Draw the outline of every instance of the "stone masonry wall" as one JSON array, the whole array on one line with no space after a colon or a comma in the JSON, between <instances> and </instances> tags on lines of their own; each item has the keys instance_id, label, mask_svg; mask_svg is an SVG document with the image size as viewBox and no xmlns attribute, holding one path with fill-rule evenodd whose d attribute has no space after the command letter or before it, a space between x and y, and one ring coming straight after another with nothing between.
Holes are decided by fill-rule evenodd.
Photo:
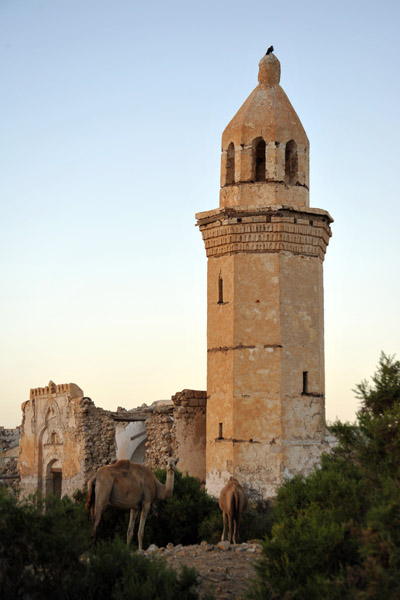
<instances>
[{"instance_id":1,"label":"stone masonry wall","mask_svg":"<svg viewBox=\"0 0 400 600\"><path fill-rule=\"evenodd\" d=\"M0 426L0 486L7 487L17 488L19 484L18 467L18 447L20 435L20 428L10 429L6 429Z\"/></svg>"},{"instance_id":2,"label":"stone masonry wall","mask_svg":"<svg viewBox=\"0 0 400 600\"><path fill-rule=\"evenodd\" d=\"M175 451L176 445L172 430L173 424L173 405L163 405L154 407L150 413L146 421L146 430L147 436L145 463L150 469L165 468L168 458L174 455Z\"/></svg>"},{"instance_id":3,"label":"stone masonry wall","mask_svg":"<svg viewBox=\"0 0 400 600\"><path fill-rule=\"evenodd\" d=\"M205 456L206 448L206 416L207 392L186 389L181 392L176 393L172 398L174 405L174 419L172 429L172 434L175 441L176 454L179 458L179 469L184 473L188 472L192 476L198 477L200 480L205 482L206 470Z\"/></svg>"},{"instance_id":4,"label":"stone masonry wall","mask_svg":"<svg viewBox=\"0 0 400 600\"><path fill-rule=\"evenodd\" d=\"M95 406L91 399L84 396L83 392L75 383L57 385L50 380L48 387L31 389L29 400L21 405L23 414L19 452L18 469L21 480L21 494L26 495L37 491L41 494L71 495L78 489L83 489L88 481L98 468L113 461L116 457L115 446L115 427L111 413Z\"/></svg>"},{"instance_id":5,"label":"stone masonry wall","mask_svg":"<svg viewBox=\"0 0 400 600\"><path fill-rule=\"evenodd\" d=\"M176 393L170 401L161 401L129 411L119 408L116 413L96 407L91 399L84 396L82 390L74 384L57 385L51 381L47 387L31 389L30 400L22 405L23 415L18 470L21 480L21 491L23 495L37 491L43 494L54 493L57 480L61 480L60 494L72 495L76 489L83 489L99 467L112 463L117 457L117 426L121 429L119 436L120 452L124 451L124 456L142 462L145 445L144 463L153 469L165 467L169 457L174 456L180 458L179 469L183 472L205 481L205 419L207 396L205 391L186 390ZM142 449L135 459L134 454L139 445Z\"/></svg>"},{"instance_id":6,"label":"stone masonry wall","mask_svg":"<svg viewBox=\"0 0 400 600\"><path fill-rule=\"evenodd\" d=\"M115 424L110 412L97 407L89 397L83 397L78 408L77 421L77 428L79 437L84 440L83 447L83 458L84 478L86 483L94 475L98 468L110 463L116 459L115 428Z\"/></svg>"},{"instance_id":7,"label":"stone masonry wall","mask_svg":"<svg viewBox=\"0 0 400 600\"><path fill-rule=\"evenodd\" d=\"M147 436L145 464L152 468L164 468L169 457L174 456L179 458L178 469L184 473L197 477L203 481L205 480L205 432L207 392L186 389L173 395L171 405L162 405L149 407L146 411L149 415L146 421L146 430Z\"/></svg>"}]
</instances>

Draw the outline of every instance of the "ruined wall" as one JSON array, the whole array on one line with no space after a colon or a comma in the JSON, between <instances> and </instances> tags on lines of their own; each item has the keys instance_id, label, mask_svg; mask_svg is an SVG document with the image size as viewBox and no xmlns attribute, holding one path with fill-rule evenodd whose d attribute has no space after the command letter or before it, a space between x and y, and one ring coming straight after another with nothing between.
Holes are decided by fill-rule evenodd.
<instances>
[{"instance_id":1,"label":"ruined wall","mask_svg":"<svg viewBox=\"0 0 400 600\"><path fill-rule=\"evenodd\" d=\"M184 390L175 394L171 400L154 402L151 406L143 405L139 408L128 410L121 408L113 412L96 407L92 400L84 395L82 390L75 383L59 385L51 382L46 387L31 389L29 400L22 405L22 419L20 445L14 448L15 457L13 472L9 463L7 475L15 473L20 477L20 489L23 495L38 492L43 495L51 493L60 496L71 495L78 489L84 489L90 479L100 467L111 463L119 457L146 464L153 469L165 467L169 457L174 456L180 458L179 469L183 472L205 481L206 406L207 396L206 391ZM10 433L3 430L3 439L15 440ZM2 437L0 428L0 445Z\"/></svg>"},{"instance_id":2,"label":"ruined wall","mask_svg":"<svg viewBox=\"0 0 400 600\"><path fill-rule=\"evenodd\" d=\"M173 425L173 416L174 408L172 404L154 406L148 413L148 417L146 421L146 428L147 438L146 447L145 464L152 469L161 468L165 468L169 457L174 455L176 447L172 429Z\"/></svg>"},{"instance_id":3,"label":"ruined wall","mask_svg":"<svg viewBox=\"0 0 400 600\"><path fill-rule=\"evenodd\" d=\"M115 440L114 423L110 413L96 407L90 398L85 398L82 391L76 384L67 384L57 385L51 382L44 388L38 388L30 390L30 399L22 405L22 420L18 467L21 482L20 487L23 495L38 492L43 495L51 493L60 496L65 494L72 495L76 489L82 489L98 467L108 463L115 459Z\"/></svg>"},{"instance_id":4,"label":"ruined wall","mask_svg":"<svg viewBox=\"0 0 400 600\"><path fill-rule=\"evenodd\" d=\"M172 429L172 433L175 443L175 453L179 458L179 470L192 476L197 477L205 483L206 471L205 453L206 449L206 415L207 395L207 391L197 391L187 389L177 393L172 398L174 405L174 419Z\"/></svg>"},{"instance_id":5,"label":"ruined wall","mask_svg":"<svg viewBox=\"0 0 400 600\"><path fill-rule=\"evenodd\" d=\"M83 452L84 478L85 484L94 475L98 468L110 463L116 459L115 426L114 420L110 412L96 406L90 398L84 397L77 407L77 413L78 437L82 439L83 443Z\"/></svg>"},{"instance_id":6,"label":"ruined wall","mask_svg":"<svg viewBox=\"0 0 400 600\"><path fill-rule=\"evenodd\" d=\"M0 486L16 488L19 486L18 463L19 442L20 434L20 428L10 429L5 429L4 427L0 427Z\"/></svg>"},{"instance_id":7,"label":"ruined wall","mask_svg":"<svg viewBox=\"0 0 400 600\"><path fill-rule=\"evenodd\" d=\"M126 458L135 462L147 464L151 469L164 468L170 455L180 457L180 470L205 480L205 429L206 391L183 390L168 401L160 401L131 410L120 408L114 413L97 407L90 398L84 396L82 390L75 384L56 385L51 381L48 386L31 390L29 400L22 405L22 420L18 462L21 493L26 495L37 491L41 494L72 495L76 489L84 489L89 480L101 466L109 464L118 458Z\"/></svg>"},{"instance_id":8,"label":"ruined wall","mask_svg":"<svg viewBox=\"0 0 400 600\"><path fill-rule=\"evenodd\" d=\"M179 458L178 469L182 472L198 478L205 482L205 454L206 432L206 414L207 392L186 389L172 396L172 402L168 404L153 405L147 409L146 431L147 435L145 464L152 468L164 468L169 457L174 456Z\"/></svg>"}]
</instances>

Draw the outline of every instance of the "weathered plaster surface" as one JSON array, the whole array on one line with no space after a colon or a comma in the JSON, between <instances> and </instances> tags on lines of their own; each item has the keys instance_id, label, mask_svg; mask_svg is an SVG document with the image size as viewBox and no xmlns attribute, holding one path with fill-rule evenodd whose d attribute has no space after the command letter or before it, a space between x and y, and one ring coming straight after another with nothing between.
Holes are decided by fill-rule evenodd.
<instances>
[{"instance_id":1,"label":"weathered plaster surface","mask_svg":"<svg viewBox=\"0 0 400 600\"><path fill-rule=\"evenodd\" d=\"M76 384L67 384L57 385L50 381L48 386L31 390L29 400L22 405L23 416L21 430L18 467L20 478L20 486L23 496L37 491L41 494L55 493L54 480L59 480L58 493L72 495L76 489L81 489L98 467L111 461L115 456L114 427L112 419L107 412L96 408L90 399L84 397L81 389Z\"/></svg>"},{"instance_id":2,"label":"weathered plaster surface","mask_svg":"<svg viewBox=\"0 0 400 600\"><path fill-rule=\"evenodd\" d=\"M309 142L300 121L280 85L280 64L273 54L260 60L259 84L224 130L222 142L220 208L196 214L208 257L207 386L208 397L207 412L206 475L207 488L217 496L230 474L236 476L256 499L272 496L285 477L310 470L328 447L325 437L323 287L322 264L331 233L330 229L331 217L326 211L309 207Z\"/></svg>"},{"instance_id":3,"label":"weathered plaster surface","mask_svg":"<svg viewBox=\"0 0 400 600\"><path fill-rule=\"evenodd\" d=\"M116 455L117 459L125 459L132 460L135 462L142 462L138 460L138 450L140 446L143 446L143 454L145 450L144 445L146 438L146 426L144 421L135 421L137 422L120 423L116 423L115 431L116 449Z\"/></svg>"}]
</instances>

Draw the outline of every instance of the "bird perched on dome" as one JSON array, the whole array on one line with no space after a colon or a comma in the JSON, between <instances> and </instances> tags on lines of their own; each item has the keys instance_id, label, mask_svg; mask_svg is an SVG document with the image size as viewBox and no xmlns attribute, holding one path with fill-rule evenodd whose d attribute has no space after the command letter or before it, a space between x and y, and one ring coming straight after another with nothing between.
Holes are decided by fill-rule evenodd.
<instances>
[{"instance_id":1,"label":"bird perched on dome","mask_svg":"<svg viewBox=\"0 0 400 600\"><path fill-rule=\"evenodd\" d=\"M271 45L268 49L266 53L266 55L267 55L271 54L274 50L274 47Z\"/></svg>"}]
</instances>

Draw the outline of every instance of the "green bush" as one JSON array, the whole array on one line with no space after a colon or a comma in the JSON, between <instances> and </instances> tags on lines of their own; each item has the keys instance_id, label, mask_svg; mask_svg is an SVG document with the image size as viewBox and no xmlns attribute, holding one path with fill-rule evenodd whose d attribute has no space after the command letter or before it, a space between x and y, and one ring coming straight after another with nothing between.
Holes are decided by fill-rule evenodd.
<instances>
[{"instance_id":1,"label":"green bush","mask_svg":"<svg viewBox=\"0 0 400 600\"><path fill-rule=\"evenodd\" d=\"M188 545L197 544L204 540L210 543L216 543L221 539L222 529L222 513L216 499L208 495L197 478L185 475L177 471L175 475L174 495L165 501L156 502L146 522L144 537L144 547L152 542L163 547L168 543ZM257 507L249 507L243 515L240 527L240 539L244 541L257 538L263 538L271 526L271 508L267 505L261 505ZM164 483L166 476L166 470L156 472L157 477Z\"/></svg>"},{"instance_id":2,"label":"green bush","mask_svg":"<svg viewBox=\"0 0 400 600\"><path fill-rule=\"evenodd\" d=\"M79 557L89 546L89 535L86 516L84 508L66 497L61 500L49 497L42 501L36 497L31 497L20 503L8 490L0 489L0 598L31 598L60 597L59 589L68 588L72 580L82 575L84 567Z\"/></svg>"},{"instance_id":3,"label":"green bush","mask_svg":"<svg viewBox=\"0 0 400 600\"><path fill-rule=\"evenodd\" d=\"M49 497L42 501L34 497L20 502L8 491L0 490L0 598L39 600L50 598L54 600L131 600L171 600L178 598L193 600L199 596L195 590L196 576L194 571L184 568L179 575L162 561L142 556L127 548L125 543L118 539L93 545L90 540L87 519L82 502L74 502L66 497L61 500Z\"/></svg>"},{"instance_id":4,"label":"green bush","mask_svg":"<svg viewBox=\"0 0 400 600\"><path fill-rule=\"evenodd\" d=\"M220 541L223 527L222 520L222 514L216 499L208 495L203 488L199 479L176 471L173 496L165 501L156 501L151 508L145 524L143 544L144 549L151 544L155 544L160 547L164 547L169 543L187 545L197 544L204 540L214 544ZM271 528L272 518L272 509L268 503L261 503L257 506L249 506L243 515L240 526L240 541L246 541L252 539L262 539ZM96 533L96 538L98 542L110 540L117 537L125 541L129 518L129 511L115 509L109 505L105 509ZM136 520L132 546L137 547L137 531L140 517L139 513ZM84 504L87 496L82 492L77 492L74 497L78 503ZM166 470L158 470L154 473L163 484L166 479Z\"/></svg>"},{"instance_id":5,"label":"green bush","mask_svg":"<svg viewBox=\"0 0 400 600\"><path fill-rule=\"evenodd\" d=\"M205 538L202 532L202 523L214 515L214 519L222 520L221 513L216 500L208 495L202 488L200 480L194 477L176 471L173 496L169 499L153 503L147 518L144 531L143 545L144 549L151 544L155 544L160 547L165 547L168 543L188 545L200 543ZM129 510L120 510L107 505L97 530L96 541L102 541L111 540L116 536L125 541L129 519ZM137 547L137 531L140 517L139 513L136 520L132 546ZM156 470L156 475L163 484L166 478L166 470ZM75 496L77 501L82 504L86 501L84 494L80 493ZM218 524L219 536L221 535L222 526Z\"/></svg>"},{"instance_id":6,"label":"green bush","mask_svg":"<svg viewBox=\"0 0 400 600\"><path fill-rule=\"evenodd\" d=\"M164 501L157 501L153 506L147 519L144 534L144 547L150 543L154 543L159 546L165 546L170 542L175 545L180 544L186 545L197 544L202 541L201 526L204 520L219 512L218 502L207 494L202 488L199 479L180 473L178 470L175 474L174 492L172 497ZM158 470L155 475L164 483L166 476L166 470Z\"/></svg>"},{"instance_id":7,"label":"green bush","mask_svg":"<svg viewBox=\"0 0 400 600\"><path fill-rule=\"evenodd\" d=\"M182 568L179 576L173 569L169 568L163 560L139 555L128 548L124 542L117 538L110 542L102 542L84 556L87 569L85 578L78 583L70 596L71 600L79 600L83 597L88 600L173 600L177 598L185 600L197 600L198 595L194 588L196 581L196 575L193 569Z\"/></svg>"},{"instance_id":8,"label":"green bush","mask_svg":"<svg viewBox=\"0 0 400 600\"><path fill-rule=\"evenodd\" d=\"M274 515L274 510L272 504L266 501L267 502L261 502L256 505L249 505L247 509L243 514L240 526L240 541L261 540L271 532Z\"/></svg>"},{"instance_id":9,"label":"green bush","mask_svg":"<svg viewBox=\"0 0 400 600\"><path fill-rule=\"evenodd\" d=\"M285 483L279 490L274 508L274 524L263 545L263 555L257 567L257 577L249 590L248 597L254 599L294 598L298 600L363 599L396 599L400 597L400 362L382 354L371 386L364 382L357 387L357 394L362 402L355 425L335 423L332 429L338 440L338 446L332 454L323 456L321 467L307 477L297 477Z\"/></svg>"},{"instance_id":10,"label":"green bush","mask_svg":"<svg viewBox=\"0 0 400 600\"><path fill-rule=\"evenodd\" d=\"M239 531L239 543L255 539L262 540L271 530L273 519L273 511L272 506L268 503L261 503L255 506L249 505L247 509L243 514L240 522ZM213 544L220 542L223 529L222 511L218 508L209 515L201 524L199 528L199 535L201 539Z\"/></svg>"}]
</instances>

